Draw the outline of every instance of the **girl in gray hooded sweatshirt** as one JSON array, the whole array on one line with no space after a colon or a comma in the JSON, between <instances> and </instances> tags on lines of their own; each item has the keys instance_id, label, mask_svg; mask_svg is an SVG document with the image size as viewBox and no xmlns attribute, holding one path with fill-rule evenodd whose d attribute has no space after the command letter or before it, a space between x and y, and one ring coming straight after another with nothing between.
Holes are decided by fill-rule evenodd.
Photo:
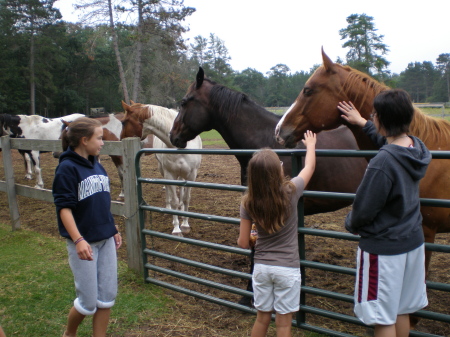
<instances>
[{"instance_id":1,"label":"girl in gray hooded sweatshirt","mask_svg":"<svg viewBox=\"0 0 450 337\"><path fill-rule=\"evenodd\" d=\"M372 121L364 120L351 102L339 102L338 109L343 113L342 118L351 124L362 126L365 132L380 149L378 154L371 159L362 181L357 191L351 212L347 215L345 226L348 231L361 236L357 256L357 271L355 289L355 313L360 320L369 325L375 325L375 336L408 336L410 328L409 314L421 309L428 304L425 283L425 268L424 237L422 227L422 217L420 212L419 185L431 160L431 154L422 141L416 137L407 134L414 114L414 109L408 94L399 88L381 92L375 97Z\"/></svg>"}]
</instances>

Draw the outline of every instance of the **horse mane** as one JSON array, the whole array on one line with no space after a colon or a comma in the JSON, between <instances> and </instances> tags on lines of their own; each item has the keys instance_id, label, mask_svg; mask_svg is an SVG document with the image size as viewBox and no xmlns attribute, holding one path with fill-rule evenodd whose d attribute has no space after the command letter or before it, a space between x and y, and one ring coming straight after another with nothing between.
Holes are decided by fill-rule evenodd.
<instances>
[{"instance_id":1,"label":"horse mane","mask_svg":"<svg viewBox=\"0 0 450 337\"><path fill-rule=\"evenodd\" d=\"M229 121L236 117L239 112L240 107L245 103L260 107L253 101L244 93L233 90L224 86L208 80L209 79L204 79L213 84L210 93L210 103L213 110L218 112L220 116L224 118Z\"/></svg>"},{"instance_id":2,"label":"horse mane","mask_svg":"<svg viewBox=\"0 0 450 337\"><path fill-rule=\"evenodd\" d=\"M352 101L359 110L365 104L368 99L372 99L379 93L390 88L380 83L368 75L349 66L344 66L337 64L339 66L349 73L342 87L343 92L348 96L348 92L357 88L356 95L352 100Z\"/></svg>"},{"instance_id":3,"label":"horse mane","mask_svg":"<svg viewBox=\"0 0 450 337\"><path fill-rule=\"evenodd\" d=\"M440 119L425 115L420 109L414 107L414 116L410 128L410 133L419 138L426 144L438 144L443 142L447 143L450 142L450 122L443 119ZM344 66L338 65L350 73L344 83L343 88L344 93L348 96L350 90L357 95L353 100L354 105L359 109L365 104L367 99L372 99L382 91L390 89L388 86L380 83L368 75L361 72L348 66ZM363 89L355 91L355 88Z\"/></svg>"},{"instance_id":4,"label":"horse mane","mask_svg":"<svg viewBox=\"0 0 450 337\"><path fill-rule=\"evenodd\" d=\"M431 144L436 144L437 147L440 144L448 144L450 141L450 123L446 120L433 117L426 115L419 109L415 108L413 120L410 126L410 133L419 138L428 146L431 147Z\"/></svg>"},{"instance_id":5,"label":"horse mane","mask_svg":"<svg viewBox=\"0 0 450 337\"><path fill-rule=\"evenodd\" d=\"M177 114L177 111L167 108L159 106L153 105L147 105L150 123L156 128L160 130L168 133L172 127L172 126Z\"/></svg>"}]
</instances>

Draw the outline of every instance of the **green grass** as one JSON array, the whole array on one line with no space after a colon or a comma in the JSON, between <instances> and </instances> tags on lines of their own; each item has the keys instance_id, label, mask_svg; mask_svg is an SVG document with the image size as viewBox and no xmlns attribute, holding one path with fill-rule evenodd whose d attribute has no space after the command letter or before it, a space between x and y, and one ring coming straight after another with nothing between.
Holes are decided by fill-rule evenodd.
<instances>
[{"instance_id":1,"label":"green grass","mask_svg":"<svg viewBox=\"0 0 450 337\"><path fill-rule=\"evenodd\" d=\"M12 232L6 225L0 224L0 324L4 329L7 336L22 336L33 337L62 335L66 323L67 315L75 297L73 277L68 265L65 241L43 236L34 232L23 230ZM128 270L125 263L119 262L119 293L112 311L108 334L118 336L122 335L131 328L143 323L148 324L150 319L156 319L160 316L166 314L166 309L171 302L162 292L160 288L144 283L143 277ZM89 316L80 327L78 337L91 336L92 321Z\"/></svg>"},{"instance_id":2,"label":"green grass","mask_svg":"<svg viewBox=\"0 0 450 337\"><path fill-rule=\"evenodd\" d=\"M201 136L200 134L202 140L203 146L207 145L214 146L227 146L227 145L220 134L215 130L211 130L201 133Z\"/></svg>"}]
</instances>

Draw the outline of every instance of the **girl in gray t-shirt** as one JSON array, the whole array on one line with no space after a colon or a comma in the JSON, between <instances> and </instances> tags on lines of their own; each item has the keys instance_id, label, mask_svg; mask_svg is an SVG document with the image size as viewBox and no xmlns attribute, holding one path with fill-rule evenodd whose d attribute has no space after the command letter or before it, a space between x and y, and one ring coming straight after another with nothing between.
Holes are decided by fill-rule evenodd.
<instances>
[{"instance_id":1,"label":"girl in gray t-shirt","mask_svg":"<svg viewBox=\"0 0 450 337\"><path fill-rule=\"evenodd\" d=\"M249 249L252 223L255 223L258 233L255 248L255 265L252 278L254 293L254 306L258 310L256 320L252 330L252 336L265 336L271 320L272 311L276 310L276 322L277 336L291 331L292 313L299 310L299 301L301 280L297 236L297 228L298 218L296 205L311 177L315 168L315 153L316 135L310 131L306 131L303 141L307 150L304 167L298 175L291 180L286 180L280 160L274 151L266 149L256 152L248 164L248 189L242 200L240 211L240 233L237 243L242 248Z\"/></svg>"}]
</instances>

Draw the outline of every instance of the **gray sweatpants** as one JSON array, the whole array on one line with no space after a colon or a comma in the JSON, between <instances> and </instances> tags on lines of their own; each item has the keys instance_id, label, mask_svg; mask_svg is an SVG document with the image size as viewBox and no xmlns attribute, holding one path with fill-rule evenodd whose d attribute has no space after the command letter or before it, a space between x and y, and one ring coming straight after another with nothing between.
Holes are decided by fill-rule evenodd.
<instances>
[{"instance_id":1,"label":"gray sweatpants","mask_svg":"<svg viewBox=\"0 0 450 337\"><path fill-rule=\"evenodd\" d=\"M97 308L109 308L114 305L117 292L117 258L114 237L90 244L93 251L93 261L82 260L77 256L75 244L71 240L67 240L67 247L69 258L69 264L74 276L75 285L77 298L74 301L74 306L78 312L84 315L92 315L96 312Z\"/></svg>"}]
</instances>

